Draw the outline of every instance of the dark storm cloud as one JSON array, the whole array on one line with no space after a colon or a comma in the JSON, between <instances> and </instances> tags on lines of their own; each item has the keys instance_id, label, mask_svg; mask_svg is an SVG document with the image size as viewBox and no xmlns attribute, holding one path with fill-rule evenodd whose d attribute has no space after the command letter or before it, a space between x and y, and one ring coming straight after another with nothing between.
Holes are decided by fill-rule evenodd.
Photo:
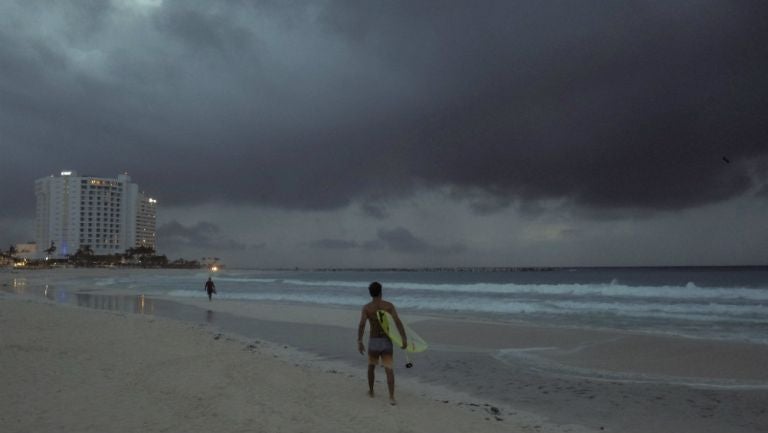
<instances>
[{"instance_id":1,"label":"dark storm cloud","mask_svg":"<svg viewBox=\"0 0 768 433\"><path fill-rule=\"evenodd\" d=\"M768 32L765 2L687 1L636 1L438 2L223 2L166 0L158 7L145 6L132 13L105 2L70 2L43 8L32 2L11 2L0 9L0 95L0 141L5 188L0 189L1 215L29 215L34 211L31 180L66 168L105 177L126 170L163 204L178 205L215 201L259 204L286 208L331 209L357 201L406 196L419 188L447 187L481 214L550 197L593 209L678 209L726 199L753 189L767 178L753 167L768 159L766 116L768 112ZM392 243L406 249L419 246L401 233L383 233ZM382 207L362 209L372 217L385 217Z\"/></svg>"},{"instance_id":2,"label":"dark storm cloud","mask_svg":"<svg viewBox=\"0 0 768 433\"><path fill-rule=\"evenodd\" d=\"M361 210L364 215L376 219L381 220L386 219L389 215L385 207L369 203L365 203L361 205Z\"/></svg>"},{"instance_id":3,"label":"dark storm cloud","mask_svg":"<svg viewBox=\"0 0 768 433\"><path fill-rule=\"evenodd\" d=\"M346 250L359 249L371 251L375 251L386 250L397 253L414 254L456 254L466 251L466 246L456 243L449 245L437 245L430 243L415 235L409 230L403 227L397 227L392 229L378 229L376 238L361 242L339 239L323 239L312 242L309 246L316 249L337 250Z\"/></svg>"},{"instance_id":4,"label":"dark storm cloud","mask_svg":"<svg viewBox=\"0 0 768 433\"><path fill-rule=\"evenodd\" d=\"M402 253L417 254L421 253L434 254L453 254L463 252L467 248L459 244L446 245L433 245L416 236L408 230L402 227L398 227L393 229L380 229L377 233L378 238L376 242L395 252Z\"/></svg>"},{"instance_id":5,"label":"dark storm cloud","mask_svg":"<svg viewBox=\"0 0 768 433\"><path fill-rule=\"evenodd\" d=\"M246 250L248 246L240 242L223 237L220 228L215 224L208 222L200 222L191 226L186 226L176 221L172 221L163 225L158 228L158 243L166 250L174 250L194 248L200 250Z\"/></svg>"},{"instance_id":6,"label":"dark storm cloud","mask_svg":"<svg viewBox=\"0 0 768 433\"><path fill-rule=\"evenodd\" d=\"M346 240L336 239L322 239L310 243L310 247L318 249L345 250L358 248L361 246L356 242Z\"/></svg>"}]
</instances>

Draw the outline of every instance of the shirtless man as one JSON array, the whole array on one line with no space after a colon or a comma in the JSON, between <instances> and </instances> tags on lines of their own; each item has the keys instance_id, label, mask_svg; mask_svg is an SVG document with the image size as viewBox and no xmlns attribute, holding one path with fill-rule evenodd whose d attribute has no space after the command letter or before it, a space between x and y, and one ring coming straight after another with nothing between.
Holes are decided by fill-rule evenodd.
<instances>
[{"instance_id":1,"label":"shirtless man","mask_svg":"<svg viewBox=\"0 0 768 433\"><path fill-rule=\"evenodd\" d=\"M382 284L373 281L368 288L373 301L363 306L358 329L358 349L361 354L365 354L365 347L363 343L363 337L367 320L371 328L368 349L368 372L369 396L374 397L375 368L381 361L386 373L390 400L390 404L395 405L394 391L393 346L391 341L382 329L376 314L377 310L384 310L391 314L402 338L402 348L407 348L407 337L402 323L397 314L393 304L382 299Z\"/></svg>"}]
</instances>

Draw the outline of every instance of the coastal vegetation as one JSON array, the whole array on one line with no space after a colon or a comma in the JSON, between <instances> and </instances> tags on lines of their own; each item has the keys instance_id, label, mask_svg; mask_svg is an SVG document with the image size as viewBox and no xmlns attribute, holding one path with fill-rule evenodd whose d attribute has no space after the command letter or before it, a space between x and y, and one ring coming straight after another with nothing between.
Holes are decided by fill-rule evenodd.
<instances>
[{"instance_id":1,"label":"coastal vegetation","mask_svg":"<svg viewBox=\"0 0 768 433\"><path fill-rule=\"evenodd\" d=\"M125 252L105 255L95 254L90 245L83 245L73 254L58 258L49 257L56 251L56 245L52 242L50 247L44 250L49 256L45 258L31 259L18 256L15 247L11 246L6 252L0 251L0 266L12 266L16 268L42 268L65 267L84 267L89 268L112 267L163 268L174 268L193 269L206 267L210 265L197 260L188 260L181 258L169 260L165 254L159 255L154 248L143 246L129 248Z\"/></svg>"}]
</instances>

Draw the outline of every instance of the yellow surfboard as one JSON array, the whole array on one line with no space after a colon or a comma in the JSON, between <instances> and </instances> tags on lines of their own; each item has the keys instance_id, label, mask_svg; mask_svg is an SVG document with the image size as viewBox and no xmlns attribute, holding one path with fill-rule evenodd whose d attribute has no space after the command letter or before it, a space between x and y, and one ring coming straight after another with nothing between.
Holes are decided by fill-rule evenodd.
<instances>
[{"instance_id":1,"label":"yellow surfboard","mask_svg":"<svg viewBox=\"0 0 768 433\"><path fill-rule=\"evenodd\" d=\"M392 316L387 312L383 310L377 310L377 316L382 328L393 343L393 345L399 348L402 347L402 339ZM404 331L405 329L408 344L405 350L408 352L424 352L428 347L427 342L408 326L403 321Z\"/></svg>"}]
</instances>

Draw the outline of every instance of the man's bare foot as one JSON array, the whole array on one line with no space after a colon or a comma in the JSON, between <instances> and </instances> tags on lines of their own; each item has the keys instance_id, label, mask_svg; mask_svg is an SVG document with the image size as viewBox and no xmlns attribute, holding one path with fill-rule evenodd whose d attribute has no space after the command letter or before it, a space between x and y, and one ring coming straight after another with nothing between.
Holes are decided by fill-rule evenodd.
<instances>
[{"instance_id":1,"label":"man's bare foot","mask_svg":"<svg viewBox=\"0 0 768 433\"><path fill-rule=\"evenodd\" d=\"M374 398L374 394L373 390L369 390L368 393L367 393L370 398Z\"/></svg>"},{"instance_id":2,"label":"man's bare foot","mask_svg":"<svg viewBox=\"0 0 768 433\"><path fill-rule=\"evenodd\" d=\"M397 404L396 400L392 397L390 397L389 402L389 404L393 406L397 405Z\"/></svg>"}]
</instances>

